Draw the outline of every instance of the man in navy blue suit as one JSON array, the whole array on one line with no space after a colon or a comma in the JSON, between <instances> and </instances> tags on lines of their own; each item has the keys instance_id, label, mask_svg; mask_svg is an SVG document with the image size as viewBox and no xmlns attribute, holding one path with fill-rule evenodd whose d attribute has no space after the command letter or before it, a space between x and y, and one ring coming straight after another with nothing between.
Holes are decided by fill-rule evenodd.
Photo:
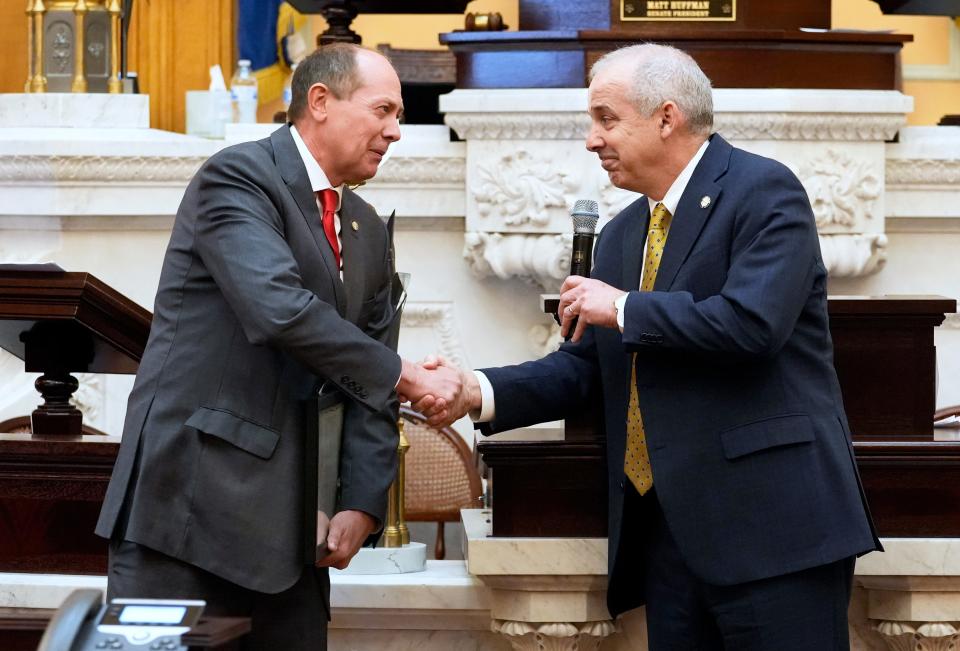
<instances>
[{"instance_id":1,"label":"man in navy blue suit","mask_svg":"<svg viewBox=\"0 0 960 651\"><path fill-rule=\"evenodd\" d=\"M809 198L795 175L779 163L735 148L714 133L710 82L689 55L673 48L646 43L616 51L599 60L591 72L589 107L592 123L587 142L615 186L645 194L606 225L597 242L592 278L568 277L561 288L560 314L565 335L578 317L571 341L540 360L467 374L463 400L448 416L471 411L485 434L561 418L581 410L596 384L602 385L609 474L609 608L612 616L646 603L650 649L693 649L825 651L848 648L847 615L855 556L880 548L860 486L835 369L827 313L827 278ZM430 413L431 398L415 405Z\"/></svg>"}]
</instances>

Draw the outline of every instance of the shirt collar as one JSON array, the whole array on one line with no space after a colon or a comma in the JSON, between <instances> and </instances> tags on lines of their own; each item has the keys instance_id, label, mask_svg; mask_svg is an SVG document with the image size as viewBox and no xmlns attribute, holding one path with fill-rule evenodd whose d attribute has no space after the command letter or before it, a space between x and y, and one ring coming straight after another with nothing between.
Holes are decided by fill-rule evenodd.
<instances>
[{"instance_id":1,"label":"shirt collar","mask_svg":"<svg viewBox=\"0 0 960 651\"><path fill-rule=\"evenodd\" d=\"M320 191L325 189L332 188L336 191L338 199L336 211L339 212L341 205L342 198L343 184L333 187L322 169L303 141L295 126L291 124L289 128L292 137L306 169L312 190L315 194Z\"/></svg>"},{"instance_id":2,"label":"shirt collar","mask_svg":"<svg viewBox=\"0 0 960 651\"><path fill-rule=\"evenodd\" d=\"M707 140L701 146L674 181L661 201L657 201L649 197L648 198L651 214L658 203L662 203L671 215L675 215L680 200L698 164L705 152L709 144L709 140Z\"/></svg>"}]
</instances>

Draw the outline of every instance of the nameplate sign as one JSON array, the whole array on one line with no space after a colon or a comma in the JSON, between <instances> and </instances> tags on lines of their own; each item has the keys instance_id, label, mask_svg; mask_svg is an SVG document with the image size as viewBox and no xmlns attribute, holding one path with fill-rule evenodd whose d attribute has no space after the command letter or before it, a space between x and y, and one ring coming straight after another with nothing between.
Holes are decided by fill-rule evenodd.
<instances>
[{"instance_id":1,"label":"nameplate sign","mask_svg":"<svg viewBox=\"0 0 960 651\"><path fill-rule=\"evenodd\" d=\"M736 21L736 0L621 0L621 21Z\"/></svg>"}]
</instances>

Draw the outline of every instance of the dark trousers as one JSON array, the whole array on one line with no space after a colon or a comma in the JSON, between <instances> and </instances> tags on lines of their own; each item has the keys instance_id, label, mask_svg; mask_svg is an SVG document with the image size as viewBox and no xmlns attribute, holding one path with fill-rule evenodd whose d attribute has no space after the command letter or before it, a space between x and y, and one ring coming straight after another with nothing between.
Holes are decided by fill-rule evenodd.
<instances>
[{"instance_id":1,"label":"dark trousers","mask_svg":"<svg viewBox=\"0 0 960 651\"><path fill-rule=\"evenodd\" d=\"M251 617L252 629L240 647L245 651L270 651L282 650L326 651L326 644L329 596L329 580L327 570L306 566L300 580L292 587L278 594L267 594L243 588L192 565L129 541L111 541L109 551L108 598L202 599L208 602L203 614L214 616Z\"/></svg>"},{"instance_id":2,"label":"dark trousers","mask_svg":"<svg viewBox=\"0 0 960 651\"><path fill-rule=\"evenodd\" d=\"M626 498L624 518L637 518L644 533L636 538L642 549L642 576L637 576L645 593L649 651L847 651L849 647L847 616L854 566L851 558L789 574L731 586L710 585L695 577L685 562L668 528L654 490L641 498L631 487Z\"/></svg>"}]
</instances>

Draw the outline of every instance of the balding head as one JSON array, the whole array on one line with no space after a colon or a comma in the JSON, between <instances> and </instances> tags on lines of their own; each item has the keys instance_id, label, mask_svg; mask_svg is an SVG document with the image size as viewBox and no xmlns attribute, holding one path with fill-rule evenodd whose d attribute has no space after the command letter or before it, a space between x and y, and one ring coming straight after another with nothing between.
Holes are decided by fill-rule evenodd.
<instances>
[{"instance_id":1,"label":"balding head","mask_svg":"<svg viewBox=\"0 0 960 651\"><path fill-rule=\"evenodd\" d=\"M686 120L688 129L691 133L703 136L709 135L713 127L713 111L711 83L696 63L688 54L674 47L650 43L631 46L610 52L599 59L590 70L590 82L599 75L622 77L626 83L627 97L642 115L650 116L667 101L674 102Z\"/></svg>"}]
</instances>

